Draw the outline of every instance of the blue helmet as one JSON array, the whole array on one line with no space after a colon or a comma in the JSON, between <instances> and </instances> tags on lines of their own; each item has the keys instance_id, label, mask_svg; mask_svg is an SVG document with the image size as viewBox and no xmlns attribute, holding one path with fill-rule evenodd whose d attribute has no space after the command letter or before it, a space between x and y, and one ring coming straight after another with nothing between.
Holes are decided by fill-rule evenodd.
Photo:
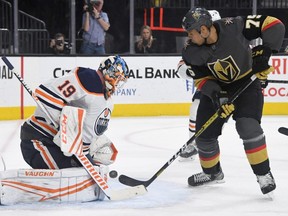
<instances>
[{"instance_id":1,"label":"blue helmet","mask_svg":"<svg viewBox=\"0 0 288 216\"><path fill-rule=\"evenodd\" d=\"M212 26L212 17L208 10L207 10L204 8L199 8L195 7L197 8L190 9L187 13L183 18L182 23L182 27L185 31L189 31L193 29L198 30L196 31L200 32L200 29L203 25L209 28Z\"/></svg>"}]
</instances>

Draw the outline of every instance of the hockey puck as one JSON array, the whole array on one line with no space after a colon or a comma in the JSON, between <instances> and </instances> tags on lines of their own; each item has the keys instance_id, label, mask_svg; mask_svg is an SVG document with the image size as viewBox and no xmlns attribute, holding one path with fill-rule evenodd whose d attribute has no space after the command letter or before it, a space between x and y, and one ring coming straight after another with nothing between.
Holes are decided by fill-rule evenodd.
<instances>
[{"instance_id":1,"label":"hockey puck","mask_svg":"<svg viewBox=\"0 0 288 216\"><path fill-rule=\"evenodd\" d=\"M118 175L117 171L113 170L109 172L109 176L112 178L116 178Z\"/></svg>"},{"instance_id":2,"label":"hockey puck","mask_svg":"<svg viewBox=\"0 0 288 216\"><path fill-rule=\"evenodd\" d=\"M278 132L284 135L287 135L288 137L288 128L282 127L281 126L278 130Z\"/></svg>"}]
</instances>

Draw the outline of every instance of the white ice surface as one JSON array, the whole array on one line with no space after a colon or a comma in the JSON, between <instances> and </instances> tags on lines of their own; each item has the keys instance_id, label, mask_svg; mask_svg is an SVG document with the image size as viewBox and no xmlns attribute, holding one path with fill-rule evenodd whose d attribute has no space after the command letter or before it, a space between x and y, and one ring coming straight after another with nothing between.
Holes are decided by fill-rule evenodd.
<instances>
[{"instance_id":1,"label":"white ice surface","mask_svg":"<svg viewBox=\"0 0 288 216\"><path fill-rule=\"evenodd\" d=\"M191 162L180 162L176 159L148 188L148 193L143 196L123 201L108 201L74 204L48 204L42 203L7 206L0 206L0 216L32 216L36 215L59 216L93 216L163 216L167 215L172 216L246 216L250 215L273 216L288 216L288 137L278 133L278 128L282 126L288 127L288 116L264 116L262 126L266 135L268 152L270 157L271 168L277 184L273 200L263 195L260 190L259 186L246 158L241 140L235 130L234 120L230 120L223 129L223 134L220 138L221 162L226 182L222 184L192 188L187 186L187 179L191 174L201 171L198 159ZM188 139L187 117L144 117L142 118L112 118L107 134L117 147L119 151L117 161L109 168L117 170L119 174L124 174L142 180L148 180L177 152ZM22 158L19 139L20 127L23 121L0 121L0 151L6 163L7 169L29 168ZM112 189L117 189L125 187L115 179L111 179L109 183Z\"/></svg>"}]
</instances>

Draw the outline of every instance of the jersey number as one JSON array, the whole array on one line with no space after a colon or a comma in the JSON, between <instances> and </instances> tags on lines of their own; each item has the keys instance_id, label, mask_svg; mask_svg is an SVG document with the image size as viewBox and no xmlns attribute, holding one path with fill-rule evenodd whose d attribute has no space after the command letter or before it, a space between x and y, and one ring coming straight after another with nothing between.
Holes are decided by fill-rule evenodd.
<instances>
[{"instance_id":1,"label":"jersey number","mask_svg":"<svg viewBox=\"0 0 288 216\"><path fill-rule=\"evenodd\" d=\"M260 15L249 15L251 16L247 16L246 25L245 24L246 29L250 29L253 25L254 26L258 28L260 27L260 22L261 21L257 20L254 19L258 19L262 16Z\"/></svg>"},{"instance_id":2,"label":"jersey number","mask_svg":"<svg viewBox=\"0 0 288 216\"><path fill-rule=\"evenodd\" d=\"M186 67L188 68L187 69L189 73L192 77L195 77L195 74L190 65Z\"/></svg>"},{"instance_id":3,"label":"jersey number","mask_svg":"<svg viewBox=\"0 0 288 216\"><path fill-rule=\"evenodd\" d=\"M58 86L58 88L62 93L65 97L69 97L76 92L76 91L75 87L71 84L69 80L66 80L62 85Z\"/></svg>"}]
</instances>

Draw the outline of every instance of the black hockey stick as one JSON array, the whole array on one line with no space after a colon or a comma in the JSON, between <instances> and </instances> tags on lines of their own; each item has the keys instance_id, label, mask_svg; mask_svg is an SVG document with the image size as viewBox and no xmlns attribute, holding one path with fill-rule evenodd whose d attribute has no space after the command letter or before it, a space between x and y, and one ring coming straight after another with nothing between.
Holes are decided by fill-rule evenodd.
<instances>
[{"instance_id":1,"label":"black hockey stick","mask_svg":"<svg viewBox=\"0 0 288 216\"><path fill-rule=\"evenodd\" d=\"M122 200L145 194L147 191L145 187L143 185L131 188L126 188L118 190L112 190L105 180L95 168L92 164L87 157L87 156L82 153L78 154L73 153L88 173L95 182L107 197L110 200ZM34 100L36 103L48 117L51 122L55 125L57 125L56 123L43 105L39 100L33 93L33 92L24 81L20 75L16 72L14 71L14 67L10 62L4 55L2 59L12 73L17 77L20 82L25 88L30 95Z\"/></svg>"},{"instance_id":2,"label":"black hockey stick","mask_svg":"<svg viewBox=\"0 0 288 216\"><path fill-rule=\"evenodd\" d=\"M279 83L288 84L288 80L268 80L268 83Z\"/></svg>"},{"instance_id":3,"label":"black hockey stick","mask_svg":"<svg viewBox=\"0 0 288 216\"><path fill-rule=\"evenodd\" d=\"M125 175L120 175L119 177L119 181L123 184L130 186L145 185L143 186L148 187L165 169L184 151L187 146L191 143L198 137L219 117L220 109L218 109L202 127L174 154L149 180L144 181L135 179ZM256 75L253 75L242 87L238 89L230 99L228 102L233 103L244 90L249 87L252 82L256 79Z\"/></svg>"},{"instance_id":4,"label":"black hockey stick","mask_svg":"<svg viewBox=\"0 0 288 216\"><path fill-rule=\"evenodd\" d=\"M288 128L282 127L281 126L278 130L278 132L284 135L288 136Z\"/></svg>"}]
</instances>

